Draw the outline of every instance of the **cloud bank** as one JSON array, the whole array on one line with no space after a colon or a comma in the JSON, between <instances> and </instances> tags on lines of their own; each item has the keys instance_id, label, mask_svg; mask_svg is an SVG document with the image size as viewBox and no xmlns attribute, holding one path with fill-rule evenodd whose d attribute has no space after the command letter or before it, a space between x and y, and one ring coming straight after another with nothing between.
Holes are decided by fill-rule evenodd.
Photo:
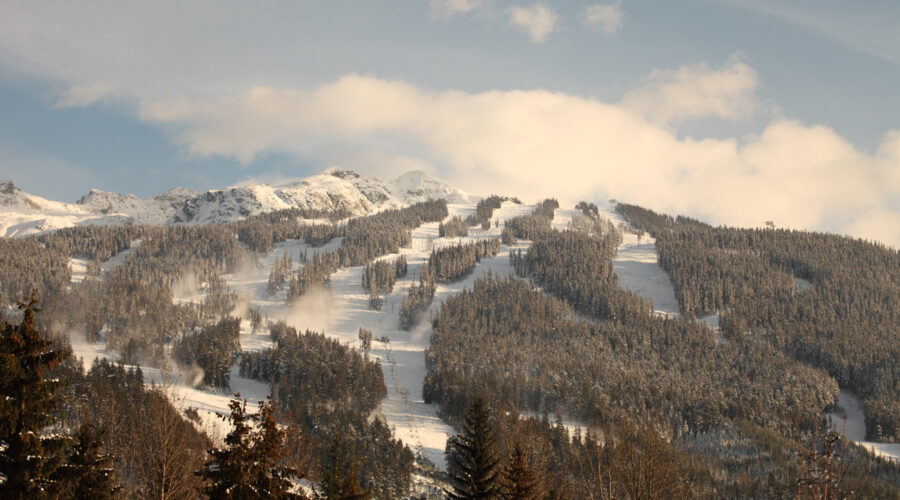
<instances>
[{"instance_id":1,"label":"cloud bank","mask_svg":"<svg viewBox=\"0 0 900 500\"><path fill-rule=\"evenodd\" d=\"M757 84L754 70L735 57L718 70L703 65L652 74L643 87L633 90L618 104L591 98L541 90L467 92L421 88L411 83L355 74L309 89L258 87L221 99L159 99L142 103L140 113L143 120L168 126L189 154L233 156L247 162L260 153L275 151L313 155L362 147L361 155L381 158L381 168L388 168L393 157L398 162L432 165L443 177L474 193L490 189L531 199L555 195L566 201L612 197L671 213L685 213L714 222L756 227L771 219L779 226L846 232L900 246L900 218L891 204L900 198L900 131L888 132L874 154L863 153L830 128L778 118L750 138L700 139L679 136L666 125L695 118L739 118L754 110L753 91Z\"/></svg>"}]
</instances>

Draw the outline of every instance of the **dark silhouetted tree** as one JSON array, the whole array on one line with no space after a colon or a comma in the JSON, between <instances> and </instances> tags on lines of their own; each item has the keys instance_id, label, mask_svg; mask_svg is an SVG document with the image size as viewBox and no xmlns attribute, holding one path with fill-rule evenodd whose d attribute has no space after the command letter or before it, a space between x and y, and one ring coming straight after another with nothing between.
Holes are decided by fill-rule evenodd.
<instances>
[{"instance_id":1,"label":"dark silhouetted tree","mask_svg":"<svg viewBox=\"0 0 900 500\"><path fill-rule=\"evenodd\" d=\"M232 423L233 429L225 438L225 448L210 450L211 458L200 473L207 482L204 493L211 499L300 499L304 497L290 491L292 487L291 477L299 477L297 470L281 463L284 432L280 430L274 418L271 400L261 401L257 414L248 414L246 402L237 393L230 404L231 414L224 418Z\"/></svg>"},{"instance_id":2,"label":"dark silhouetted tree","mask_svg":"<svg viewBox=\"0 0 900 500\"><path fill-rule=\"evenodd\" d=\"M452 490L447 491L448 497L457 500L482 499L497 499L500 493L499 462L495 429L487 404L483 398L479 396L465 414L461 432L448 440L447 452L450 466L449 470Z\"/></svg>"},{"instance_id":3,"label":"dark silhouetted tree","mask_svg":"<svg viewBox=\"0 0 900 500\"><path fill-rule=\"evenodd\" d=\"M41 498L52 494L62 485L55 477L64 458L69 437L45 432L55 421L52 413L60 405L56 394L60 381L47 378L53 367L70 356L70 352L58 349L55 342L46 339L36 330L34 316L40 309L33 293L30 298L17 304L24 317L19 325L4 324L0 338L0 479L0 498Z\"/></svg>"},{"instance_id":4,"label":"dark silhouetted tree","mask_svg":"<svg viewBox=\"0 0 900 500\"><path fill-rule=\"evenodd\" d=\"M91 424L83 423L74 436L75 440L69 450L67 462L62 468L69 491L65 496L77 500L99 500L115 498L115 493L120 490L114 483L113 456L103 452L103 432L95 430Z\"/></svg>"},{"instance_id":5,"label":"dark silhouetted tree","mask_svg":"<svg viewBox=\"0 0 900 500\"><path fill-rule=\"evenodd\" d=\"M526 455L519 443L516 444L509 457L509 462L504 471L502 483L503 490L501 497L505 500L532 500L540 497L541 494L538 479L531 468Z\"/></svg>"}]
</instances>

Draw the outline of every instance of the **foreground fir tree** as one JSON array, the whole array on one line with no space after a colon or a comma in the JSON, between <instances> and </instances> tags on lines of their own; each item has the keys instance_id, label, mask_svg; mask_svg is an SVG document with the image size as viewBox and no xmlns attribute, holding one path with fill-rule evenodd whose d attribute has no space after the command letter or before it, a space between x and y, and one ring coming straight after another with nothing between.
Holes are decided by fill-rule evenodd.
<instances>
[{"instance_id":1,"label":"foreground fir tree","mask_svg":"<svg viewBox=\"0 0 900 500\"><path fill-rule=\"evenodd\" d=\"M201 475L207 482L204 492L209 499L253 500L258 499L302 499L306 497L292 491L291 478L301 476L297 470L281 463L284 431L280 430L274 417L271 399L260 402L259 411L255 414L247 413L247 403L237 394L230 404L231 414L224 418L232 423L233 429L225 438L225 448L210 450L211 459L204 466Z\"/></svg>"},{"instance_id":2,"label":"foreground fir tree","mask_svg":"<svg viewBox=\"0 0 900 500\"><path fill-rule=\"evenodd\" d=\"M538 480L528 461L525 453L519 443L516 443L514 449L510 454L509 459L509 464L505 467L502 482L502 493L501 498L505 500L532 500L540 498L540 489Z\"/></svg>"},{"instance_id":3,"label":"foreground fir tree","mask_svg":"<svg viewBox=\"0 0 900 500\"><path fill-rule=\"evenodd\" d=\"M327 451L325 459L322 463L319 487L322 498L329 500L368 500L372 498L371 493L362 488L359 482L354 455L348 448L348 442L343 433L344 426L340 424L333 435Z\"/></svg>"},{"instance_id":4,"label":"foreground fir tree","mask_svg":"<svg viewBox=\"0 0 900 500\"><path fill-rule=\"evenodd\" d=\"M33 295L27 300L17 304L24 314L20 325L5 324L0 335L0 499L31 499L57 496L63 488L58 473L68 445L68 437L44 432L54 423L53 412L59 404L56 394L60 382L46 378L52 368L71 355L68 351L56 349L54 341L43 339L35 327L34 314L39 311L38 300Z\"/></svg>"},{"instance_id":5,"label":"foreground fir tree","mask_svg":"<svg viewBox=\"0 0 900 500\"><path fill-rule=\"evenodd\" d=\"M94 429L92 425L86 423L81 425L74 437L75 441L69 449L67 462L61 469L65 477L68 489L63 496L77 500L97 500L112 499L119 490L114 483L114 472L112 467L113 457L102 451L103 443L102 434Z\"/></svg>"},{"instance_id":6,"label":"foreground fir tree","mask_svg":"<svg viewBox=\"0 0 900 500\"><path fill-rule=\"evenodd\" d=\"M448 497L455 500L486 499L494 499L499 497L501 491L498 470L499 459L498 457L496 431L486 402L479 396L465 414L461 432L449 439L447 449L450 479L452 490L447 491Z\"/></svg>"}]
</instances>

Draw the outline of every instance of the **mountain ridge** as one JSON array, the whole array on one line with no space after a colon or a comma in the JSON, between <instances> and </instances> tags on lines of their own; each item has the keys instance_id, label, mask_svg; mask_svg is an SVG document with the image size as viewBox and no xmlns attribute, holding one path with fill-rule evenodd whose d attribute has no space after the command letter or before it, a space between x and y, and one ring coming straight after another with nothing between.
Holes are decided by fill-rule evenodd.
<instances>
[{"instance_id":1,"label":"mountain ridge","mask_svg":"<svg viewBox=\"0 0 900 500\"><path fill-rule=\"evenodd\" d=\"M124 225L137 224L160 225L195 225L231 222L250 216L281 209L296 208L328 211L343 210L353 215L366 215L388 209L398 208L429 199L445 198L450 203L473 203L481 198L460 190L444 181L419 170L413 170L387 180L364 176L354 171L332 166L322 172L307 177L288 179L274 183L244 183L205 192L183 187L174 187L165 192L145 199L134 195L92 189L73 204L50 200L22 191L11 181L0 181L0 237L22 237L79 225Z\"/></svg>"}]
</instances>

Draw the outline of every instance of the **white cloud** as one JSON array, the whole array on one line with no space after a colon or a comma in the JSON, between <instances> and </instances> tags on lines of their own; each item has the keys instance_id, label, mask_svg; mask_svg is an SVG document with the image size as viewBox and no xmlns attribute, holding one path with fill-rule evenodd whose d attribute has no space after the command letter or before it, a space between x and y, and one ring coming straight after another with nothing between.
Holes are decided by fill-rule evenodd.
<instances>
[{"instance_id":1,"label":"white cloud","mask_svg":"<svg viewBox=\"0 0 900 500\"><path fill-rule=\"evenodd\" d=\"M230 155L246 161L265 151L297 152L335 162L333 152L355 147L357 158L377 158L386 169L395 157L397 166L410 162L436 166L441 174L471 192L483 192L486 185L503 186L503 192L528 198L556 196L569 201L614 197L671 213L686 213L718 223L757 226L770 219L780 226L851 232L900 246L900 232L887 202L900 193L900 132L888 133L876 154L864 154L830 128L777 119L751 139L681 139L665 127L647 119L629 107L566 94L543 91L492 91L477 93L423 89L405 82L351 74L334 82L306 90L257 87L223 100L161 100L145 103L141 112L145 120L171 125L186 148L195 155Z\"/></svg>"},{"instance_id":2,"label":"white cloud","mask_svg":"<svg viewBox=\"0 0 900 500\"><path fill-rule=\"evenodd\" d=\"M85 85L74 85L60 92L54 105L56 108L65 108L86 107L91 105L108 99L114 96L114 89L110 84L102 82Z\"/></svg>"},{"instance_id":3,"label":"white cloud","mask_svg":"<svg viewBox=\"0 0 900 500\"><path fill-rule=\"evenodd\" d=\"M457 14L464 14L474 10L482 6L484 0L432 0L430 2L432 14L436 16L451 16Z\"/></svg>"},{"instance_id":4,"label":"white cloud","mask_svg":"<svg viewBox=\"0 0 900 500\"><path fill-rule=\"evenodd\" d=\"M731 120L747 117L757 111L760 105L755 93L760 84L756 71L742 60L738 53L728 59L722 68L714 69L705 64L683 66L675 70L656 70L637 88L627 93L621 101L624 106L647 117L651 121L662 124L676 124L687 120L708 117L714 117Z\"/></svg>"},{"instance_id":5,"label":"white cloud","mask_svg":"<svg viewBox=\"0 0 900 500\"><path fill-rule=\"evenodd\" d=\"M532 42L539 43L546 41L558 22L559 17L553 10L541 4L535 4L528 7L512 7L508 9L509 23L519 28L529 35Z\"/></svg>"},{"instance_id":6,"label":"white cloud","mask_svg":"<svg viewBox=\"0 0 900 500\"><path fill-rule=\"evenodd\" d=\"M585 7L583 14L583 18L585 25L592 27L601 31L607 37L614 37L623 26L625 15L621 0L610 4L595 4Z\"/></svg>"}]
</instances>

